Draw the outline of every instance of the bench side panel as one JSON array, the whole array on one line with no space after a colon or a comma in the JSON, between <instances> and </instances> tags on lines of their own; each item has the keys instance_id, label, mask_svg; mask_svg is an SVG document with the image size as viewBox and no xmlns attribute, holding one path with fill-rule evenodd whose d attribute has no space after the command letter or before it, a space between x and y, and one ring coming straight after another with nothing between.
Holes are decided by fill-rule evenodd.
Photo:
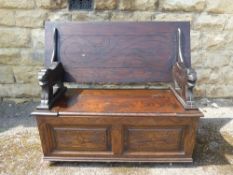
<instances>
[{"instance_id":1,"label":"bench side panel","mask_svg":"<svg viewBox=\"0 0 233 175\"><path fill-rule=\"evenodd\" d=\"M45 66L49 66L51 63L51 58L53 50L53 31L55 27L58 29L58 33L57 60L63 64L66 73L65 78L65 82L86 83L137 83L160 82L170 82L172 79L172 65L176 62L177 48L177 41L176 37L177 29L181 28L183 37L182 38L182 48L186 66L190 68L190 26L189 22L109 22L87 23L82 23L66 22L64 23L46 22L45 61Z\"/></svg>"}]
</instances>

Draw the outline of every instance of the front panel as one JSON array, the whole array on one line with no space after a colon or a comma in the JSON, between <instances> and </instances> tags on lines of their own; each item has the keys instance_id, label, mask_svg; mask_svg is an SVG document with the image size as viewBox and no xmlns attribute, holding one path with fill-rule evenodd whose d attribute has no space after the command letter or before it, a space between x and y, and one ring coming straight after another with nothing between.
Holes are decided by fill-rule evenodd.
<instances>
[{"instance_id":1,"label":"front panel","mask_svg":"<svg viewBox=\"0 0 233 175\"><path fill-rule=\"evenodd\" d=\"M37 117L38 125L45 157L49 159L49 158L65 160L65 158L69 158L73 160L96 160L98 156L98 160L124 161L128 159L138 161L147 159L156 161L165 158L177 159L182 158L182 160L188 159L191 160L191 157L195 140L195 131L197 120L196 118L185 118L163 117L111 117L113 116L85 117L78 116L72 117L65 116L63 117Z\"/></svg>"}]
</instances>

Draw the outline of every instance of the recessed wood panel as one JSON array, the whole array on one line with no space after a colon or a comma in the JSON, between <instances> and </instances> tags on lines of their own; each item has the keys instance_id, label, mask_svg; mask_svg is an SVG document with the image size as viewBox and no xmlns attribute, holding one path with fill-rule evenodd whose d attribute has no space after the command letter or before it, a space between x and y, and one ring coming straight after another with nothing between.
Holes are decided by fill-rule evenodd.
<instances>
[{"instance_id":1,"label":"recessed wood panel","mask_svg":"<svg viewBox=\"0 0 233 175\"><path fill-rule=\"evenodd\" d=\"M136 128L127 128L125 132L125 150L131 152L131 151L135 152L149 152L170 151L181 151L182 146L183 142L182 140L183 138L183 128L164 128L166 127L158 128L149 127L147 128L140 128L134 127Z\"/></svg>"},{"instance_id":2,"label":"recessed wood panel","mask_svg":"<svg viewBox=\"0 0 233 175\"><path fill-rule=\"evenodd\" d=\"M106 151L110 149L109 144L110 144L109 140L110 135L109 130L108 128L104 128L78 127L54 127L53 129L53 133L55 145L55 150L61 150L70 151L68 150L75 151Z\"/></svg>"}]
</instances>

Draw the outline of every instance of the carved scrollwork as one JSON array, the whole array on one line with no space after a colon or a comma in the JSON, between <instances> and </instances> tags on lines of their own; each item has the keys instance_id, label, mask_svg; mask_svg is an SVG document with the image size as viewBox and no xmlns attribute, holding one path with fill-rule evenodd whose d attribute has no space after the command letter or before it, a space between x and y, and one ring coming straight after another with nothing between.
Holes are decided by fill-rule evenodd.
<instances>
[{"instance_id":1,"label":"carved scrollwork","mask_svg":"<svg viewBox=\"0 0 233 175\"><path fill-rule=\"evenodd\" d=\"M57 61L57 48L58 40L57 42L58 38L58 29L56 28L54 28L53 35L53 50L51 60L52 63Z\"/></svg>"},{"instance_id":2,"label":"carved scrollwork","mask_svg":"<svg viewBox=\"0 0 233 175\"><path fill-rule=\"evenodd\" d=\"M37 109L47 109L51 108L52 104L54 103L57 98L63 94L66 88L63 85L63 81L64 71L63 67L61 63L57 62L57 43L58 31L55 27L54 32L54 48L51 59L51 64L49 68L45 69L45 68L38 72L38 77L39 85L40 85L42 89L41 96L41 102Z\"/></svg>"},{"instance_id":3,"label":"carved scrollwork","mask_svg":"<svg viewBox=\"0 0 233 175\"><path fill-rule=\"evenodd\" d=\"M193 89L195 85L197 78L196 72L193 68L189 67L186 67L184 62L182 50L182 32L180 28L178 28L177 33L177 43L178 41L177 57L175 65L173 65L173 69L172 71L174 83L174 86L175 90L179 95L183 101L185 105L186 108L193 108L195 107L193 99Z\"/></svg>"},{"instance_id":4,"label":"carved scrollwork","mask_svg":"<svg viewBox=\"0 0 233 175\"><path fill-rule=\"evenodd\" d=\"M50 88L49 83L48 74L49 76L48 71L48 69L42 69L39 73L38 71L38 75L39 85L40 85L42 89L41 94L41 102L40 107L48 108L49 100L50 102L52 92L52 88Z\"/></svg>"},{"instance_id":5,"label":"carved scrollwork","mask_svg":"<svg viewBox=\"0 0 233 175\"><path fill-rule=\"evenodd\" d=\"M46 69L42 69L38 74L39 85L40 85L42 89L41 96L41 102L40 106L36 107L39 109L49 109L58 97L63 94L66 88L63 85L63 79L64 71L61 63L54 62L50 68Z\"/></svg>"}]
</instances>

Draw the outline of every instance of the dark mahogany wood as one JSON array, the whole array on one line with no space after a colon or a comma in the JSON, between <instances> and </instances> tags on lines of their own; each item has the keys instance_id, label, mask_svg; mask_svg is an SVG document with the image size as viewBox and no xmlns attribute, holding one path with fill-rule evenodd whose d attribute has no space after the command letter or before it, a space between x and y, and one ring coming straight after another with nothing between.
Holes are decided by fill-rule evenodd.
<instances>
[{"instance_id":1,"label":"dark mahogany wood","mask_svg":"<svg viewBox=\"0 0 233 175\"><path fill-rule=\"evenodd\" d=\"M189 22L145 22L141 23L129 22L120 22L116 23L112 22L86 23L75 23L71 22L61 23L48 22L46 25L46 33L45 62L46 66L50 66L54 47L54 40L53 36L54 28L57 28L58 34L58 43L57 60L62 63L66 72L65 77L65 81L83 83L136 83L159 82L171 82L172 78L171 74L172 66L176 61L177 41L176 35L179 27L185 36L183 39L183 51L185 64L189 67L190 65L190 26Z\"/></svg>"},{"instance_id":2,"label":"dark mahogany wood","mask_svg":"<svg viewBox=\"0 0 233 175\"><path fill-rule=\"evenodd\" d=\"M51 110L55 112L70 113L75 113L73 112L82 113L181 113L186 112L182 106L176 98L172 91L170 89L164 90L145 90L141 89L135 90L121 90L117 89L113 90L103 90L99 89L95 90L87 89L79 90L74 89L70 90L59 100L57 102ZM169 103L169 105L165 104Z\"/></svg>"},{"instance_id":3,"label":"dark mahogany wood","mask_svg":"<svg viewBox=\"0 0 233 175\"><path fill-rule=\"evenodd\" d=\"M39 85L40 85L42 89L41 98L41 102L37 109L49 109L58 98L64 93L66 89L63 84L64 70L62 64L57 62L53 62L48 69L42 69L38 74ZM57 85L56 86L56 87L53 86Z\"/></svg>"},{"instance_id":4,"label":"dark mahogany wood","mask_svg":"<svg viewBox=\"0 0 233 175\"><path fill-rule=\"evenodd\" d=\"M46 116L42 117L37 115L37 118L42 144L44 155L47 160L60 160L64 161L68 160L83 161L89 160L98 161L157 161L164 162L168 161L173 162L188 162L192 161L192 153L195 141L195 132L198 120L198 117L177 117L173 116L169 117L162 116L152 117L147 116L141 117L129 117L125 116L116 116L112 117L106 116L65 116L57 118Z\"/></svg>"},{"instance_id":5,"label":"dark mahogany wood","mask_svg":"<svg viewBox=\"0 0 233 175\"><path fill-rule=\"evenodd\" d=\"M87 161L122 162L192 162L192 155L195 144L195 138L198 119L204 115L193 105L192 92L196 79L196 72L191 68L190 53L190 26L188 22L122 22L114 23L110 22L92 23L67 23L47 22L46 27L46 45L45 64L46 68L39 72L39 81L42 88L42 94L41 103L37 110L31 114L36 117L45 160L54 161ZM132 84L143 83L168 83L167 87L152 89L69 89L65 92L63 82L100 84L109 83L117 84L122 83Z\"/></svg>"},{"instance_id":6,"label":"dark mahogany wood","mask_svg":"<svg viewBox=\"0 0 233 175\"><path fill-rule=\"evenodd\" d=\"M192 92L195 85L197 79L195 70L191 68L187 68L184 64L177 62L173 67L173 71L174 89L175 93L177 93L179 98L181 99L181 103L183 104L185 108L191 108L191 109L196 106L193 100L193 94Z\"/></svg>"}]
</instances>

